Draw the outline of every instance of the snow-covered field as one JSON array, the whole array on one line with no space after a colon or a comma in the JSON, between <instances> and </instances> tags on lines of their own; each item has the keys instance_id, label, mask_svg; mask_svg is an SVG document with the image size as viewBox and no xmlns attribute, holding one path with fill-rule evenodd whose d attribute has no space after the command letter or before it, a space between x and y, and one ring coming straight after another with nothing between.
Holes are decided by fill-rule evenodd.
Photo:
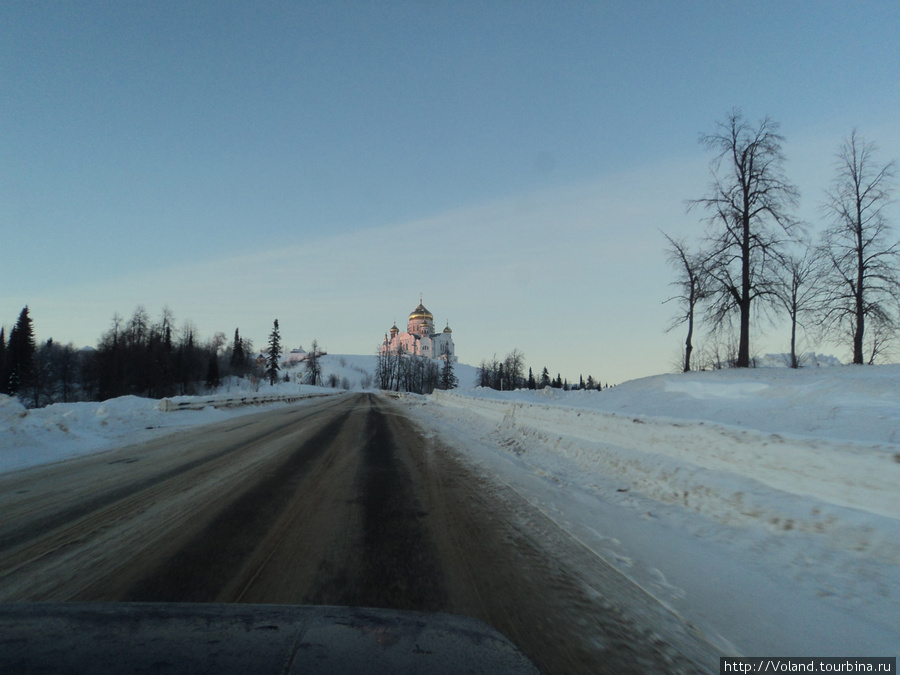
<instances>
[{"instance_id":1,"label":"snow-covered field","mask_svg":"<svg viewBox=\"0 0 900 675\"><path fill-rule=\"evenodd\" d=\"M405 397L410 414L448 443L464 449L471 460L507 483L602 558L715 639L727 652L748 655L898 655L900 645L900 365L875 367L765 368L657 376L629 382L601 392L459 390L427 397Z\"/></svg>"},{"instance_id":2,"label":"snow-covered field","mask_svg":"<svg viewBox=\"0 0 900 675\"><path fill-rule=\"evenodd\" d=\"M410 415L436 437L462 450L471 462L510 486L590 549L719 643L724 654L765 655L897 656L900 651L900 375L900 365L869 367L762 368L659 376L632 381L604 391L566 392L559 390L503 392L473 388L475 368L460 366L456 371L465 388L453 392L400 398ZM100 403L60 404L28 412L14 400L0 396L0 472L116 447L182 428L260 410L253 406L238 409L161 412L158 401L128 397ZM375 362L373 356L325 356L325 376L335 373L353 389L360 389ZM322 392L321 388L283 382L276 387L260 386L258 394ZM231 382L218 395L246 395L246 383Z\"/></svg>"}]
</instances>

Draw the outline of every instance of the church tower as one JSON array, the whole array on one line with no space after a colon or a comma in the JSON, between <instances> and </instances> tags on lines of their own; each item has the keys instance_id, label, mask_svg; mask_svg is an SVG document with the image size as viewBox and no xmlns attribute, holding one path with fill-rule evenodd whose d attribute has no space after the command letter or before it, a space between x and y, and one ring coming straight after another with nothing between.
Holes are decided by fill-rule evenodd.
<instances>
[{"instance_id":1,"label":"church tower","mask_svg":"<svg viewBox=\"0 0 900 675\"><path fill-rule=\"evenodd\" d=\"M457 361L452 334L449 324L440 332L436 332L434 326L434 316L424 305L420 295L420 303L409 315L406 332L401 332L395 322L390 329L390 333L385 335L381 348L381 353L400 353L412 356L419 356L434 359Z\"/></svg>"},{"instance_id":2,"label":"church tower","mask_svg":"<svg viewBox=\"0 0 900 675\"><path fill-rule=\"evenodd\" d=\"M407 331L410 334L426 337L434 333L433 315L424 306L420 297L420 302L418 306L409 316Z\"/></svg>"}]
</instances>

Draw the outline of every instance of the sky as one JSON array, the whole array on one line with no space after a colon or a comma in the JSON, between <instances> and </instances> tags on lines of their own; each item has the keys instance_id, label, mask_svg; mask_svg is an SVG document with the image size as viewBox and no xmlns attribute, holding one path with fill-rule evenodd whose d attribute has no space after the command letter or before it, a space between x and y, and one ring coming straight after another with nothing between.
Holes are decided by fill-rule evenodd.
<instances>
[{"instance_id":1,"label":"sky","mask_svg":"<svg viewBox=\"0 0 900 675\"><path fill-rule=\"evenodd\" d=\"M94 346L116 313L127 318L141 304L155 320L167 306L179 322L191 321L203 337L236 329L262 347L277 317L286 347L308 346L314 338L331 353L373 354L394 320L402 327L421 297L440 328L450 323L460 360L473 365L519 348L530 367L613 383L674 370L683 331L665 332L674 314L663 232L698 242L706 230L700 213L685 213L685 201L703 196L709 186L711 156L697 140L737 107L754 123L769 115L785 137L786 174L801 190L800 216L815 230L824 223L820 207L839 145L854 129L879 146L878 160L900 159L900 4L894 2L466 2L0 2L0 324L9 328L27 304L39 339ZM757 353L788 350L787 328L775 324L750 346ZM900 210L893 204L887 216L900 225Z\"/></svg>"}]
</instances>

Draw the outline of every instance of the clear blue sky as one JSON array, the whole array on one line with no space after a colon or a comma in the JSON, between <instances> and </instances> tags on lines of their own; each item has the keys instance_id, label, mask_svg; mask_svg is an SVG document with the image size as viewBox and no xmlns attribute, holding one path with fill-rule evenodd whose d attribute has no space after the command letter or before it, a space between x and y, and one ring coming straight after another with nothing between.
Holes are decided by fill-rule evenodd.
<instances>
[{"instance_id":1,"label":"clear blue sky","mask_svg":"<svg viewBox=\"0 0 900 675\"><path fill-rule=\"evenodd\" d=\"M670 370L682 335L663 332L671 315L660 230L698 238L704 231L697 214L684 215L684 200L701 196L708 185L708 157L696 140L735 106L755 121L768 114L782 124L789 174L802 190L801 215L816 223L834 152L853 127L879 144L884 161L900 154L900 2L877 2L43 2L6 0L0 8L0 324L11 326L23 305L30 305L38 338L94 345L116 311L126 316L142 303L155 319L166 305L180 321L191 319L204 337L236 328L262 346L275 317L290 347L318 340L332 352L372 353L395 318L402 325L421 294L439 324L450 321L461 360L472 363L519 348L537 372L545 365L573 380L581 373L613 382ZM763 351L786 350L786 334L770 328Z\"/></svg>"}]
</instances>

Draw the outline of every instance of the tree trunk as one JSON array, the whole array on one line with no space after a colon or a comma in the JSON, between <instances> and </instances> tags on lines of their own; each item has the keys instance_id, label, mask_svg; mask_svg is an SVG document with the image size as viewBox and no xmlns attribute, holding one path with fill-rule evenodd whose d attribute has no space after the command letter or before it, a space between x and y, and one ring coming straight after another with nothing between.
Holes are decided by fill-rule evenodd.
<instances>
[{"instance_id":1,"label":"tree trunk","mask_svg":"<svg viewBox=\"0 0 900 675\"><path fill-rule=\"evenodd\" d=\"M796 354L796 328L797 324L796 313L796 309L791 318L791 341L790 364L790 368L797 369L799 366L799 361Z\"/></svg>"},{"instance_id":2,"label":"tree trunk","mask_svg":"<svg viewBox=\"0 0 900 675\"><path fill-rule=\"evenodd\" d=\"M693 348L692 345L693 321L693 310L691 310L688 324L689 326L685 344L685 354L683 372L689 372L691 369L690 362Z\"/></svg>"},{"instance_id":3,"label":"tree trunk","mask_svg":"<svg viewBox=\"0 0 900 675\"><path fill-rule=\"evenodd\" d=\"M863 348L865 321L864 294L864 262L863 258L864 246L862 226L862 214L858 198L857 200L857 219L855 224L857 239L857 282L855 292L855 315L856 319L855 330L853 337L854 345L854 351L853 364L864 364Z\"/></svg>"},{"instance_id":4,"label":"tree trunk","mask_svg":"<svg viewBox=\"0 0 900 675\"><path fill-rule=\"evenodd\" d=\"M743 219L742 264L742 281L740 305L740 329L738 357L736 366L740 368L749 367L750 363L749 351L750 333L750 308L751 304L750 253L750 229L749 204L745 204Z\"/></svg>"}]
</instances>

